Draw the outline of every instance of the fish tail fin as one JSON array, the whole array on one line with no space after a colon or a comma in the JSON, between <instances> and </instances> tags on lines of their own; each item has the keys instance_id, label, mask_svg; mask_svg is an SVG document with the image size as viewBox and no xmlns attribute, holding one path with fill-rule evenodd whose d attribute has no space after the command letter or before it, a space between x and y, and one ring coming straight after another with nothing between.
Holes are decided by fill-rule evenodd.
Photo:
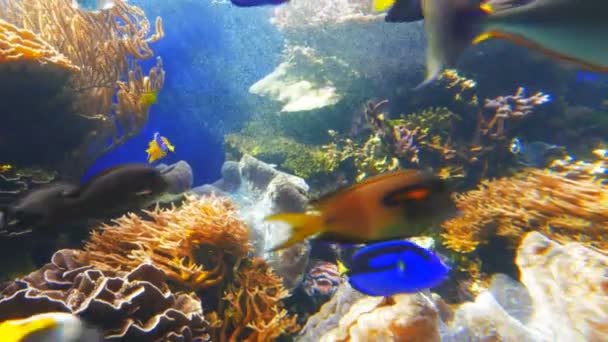
<instances>
[{"instance_id":1,"label":"fish tail fin","mask_svg":"<svg viewBox=\"0 0 608 342\"><path fill-rule=\"evenodd\" d=\"M279 214L275 214L264 219L267 221L272 221L276 222L278 221L288 223L292 228L291 235L288 240L272 248L270 251L275 251L289 247L297 243L302 241L311 236L318 233L322 230L322 223L321 216L317 214L307 213L283 213Z\"/></svg>"},{"instance_id":2,"label":"fish tail fin","mask_svg":"<svg viewBox=\"0 0 608 342\"><path fill-rule=\"evenodd\" d=\"M349 269L344 264L341 260L337 260L338 271L340 275L344 275L344 274L348 273Z\"/></svg>"},{"instance_id":3,"label":"fish tail fin","mask_svg":"<svg viewBox=\"0 0 608 342\"><path fill-rule=\"evenodd\" d=\"M496 12L498 12L525 5L528 3L532 2L532 0L489 0L480 5L480 8L489 14Z\"/></svg>"},{"instance_id":4,"label":"fish tail fin","mask_svg":"<svg viewBox=\"0 0 608 342\"><path fill-rule=\"evenodd\" d=\"M3 340L10 341L21 341L30 334L40 331L54 328L58 324L53 318L43 318L45 319L25 320L20 320L6 321L0 324L0 336L2 336Z\"/></svg>"}]
</instances>

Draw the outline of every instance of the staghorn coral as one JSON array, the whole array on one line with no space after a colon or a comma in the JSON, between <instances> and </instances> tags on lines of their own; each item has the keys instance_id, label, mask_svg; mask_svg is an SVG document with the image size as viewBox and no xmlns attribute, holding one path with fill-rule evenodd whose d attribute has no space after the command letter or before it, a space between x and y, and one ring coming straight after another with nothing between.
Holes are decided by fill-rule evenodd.
<instances>
[{"instance_id":1,"label":"staghorn coral","mask_svg":"<svg viewBox=\"0 0 608 342\"><path fill-rule=\"evenodd\" d=\"M541 105L550 101L552 97L539 91L532 96L526 97L524 88L519 86L514 95L503 96L499 96L493 99L485 99L484 109L489 110L494 113L489 120L480 119L479 126L482 135L489 136L493 138L497 138L504 137L506 128L505 124L508 119L519 119L528 115L533 111L534 107Z\"/></svg>"},{"instance_id":2,"label":"staghorn coral","mask_svg":"<svg viewBox=\"0 0 608 342\"><path fill-rule=\"evenodd\" d=\"M228 307L223 311L223 315L212 314L207 317L213 326L217 328L214 332L213 340L222 342L227 341L271 341L283 334L288 334L297 331L299 327L296 323L296 315L290 315L283 307L281 300L288 296L288 291L283 287L281 278L275 275L268 265L258 256L250 260L242 263L235 275L234 280L225 293L223 299Z\"/></svg>"},{"instance_id":3,"label":"staghorn coral","mask_svg":"<svg viewBox=\"0 0 608 342\"><path fill-rule=\"evenodd\" d=\"M441 224L445 231L442 235L446 246L453 250L464 253L470 253L494 235L507 237L516 243L525 231L539 230L558 242L578 241L601 248L608 248L605 237L608 227L608 209L605 205L608 194L608 188L602 183L595 181L592 177L573 179L565 175L546 170L529 170L512 177L493 180L484 180L477 189L456 196L457 205L462 214Z\"/></svg>"},{"instance_id":4,"label":"staghorn coral","mask_svg":"<svg viewBox=\"0 0 608 342\"><path fill-rule=\"evenodd\" d=\"M67 167L80 169L103 153L120 144L138 132L147 119L149 106L132 104L144 103L143 99L151 92L156 93L162 88L164 77L160 60L146 77L135 62L154 56L149 44L163 37L162 20L157 18L155 24L155 32L150 34L151 25L142 10L121 0L117 1L112 9L96 13L79 10L73 7L71 0L0 0L0 18L20 28L36 35L36 39L53 48L67 59L78 71L70 76L67 87L73 95L68 104L70 113L79 116L73 119L85 120L94 127L87 129L88 137L82 140L79 148L71 151L72 155L64 156ZM112 102L115 95L118 101ZM122 132L120 139L117 132Z\"/></svg>"},{"instance_id":5,"label":"staghorn coral","mask_svg":"<svg viewBox=\"0 0 608 342\"><path fill-rule=\"evenodd\" d=\"M76 260L80 251L70 250L60 250L54 254L50 263L21 279L0 286L0 320L23 318L35 314L54 311L70 312L80 316L105 331L105 340L140 341L199 341L208 340L209 336L206 332L210 326L204 319L200 301L194 294L172 293L165 281L165 276L162 271L150 264L142 264L127 272L100 271L91 266L81 264Z\"/></svg>"},{"instance_id":6,"label":"staghorn coral","mask_svg":"<svg viewBox=\"0 0 608 342\"><path fill-rule=\"evenodd\" d=\"M114 225L104 225L100 231L93 232L89 242L85 245L84 252L78 256L81 263L93 265L103 271L118 270L126 271L144 262L149 262L163 271L170 280L183 287L190 289L205 289L218 284L224 279L230 260L243 258L251 249L248 228L236 215L236 208L230 200L213 196L207 196L199 198L188 197L179 209L157 209L147 213L151 220L144 219L134 214L122 217L114 221Z\"/></svg>"}]
</instances>

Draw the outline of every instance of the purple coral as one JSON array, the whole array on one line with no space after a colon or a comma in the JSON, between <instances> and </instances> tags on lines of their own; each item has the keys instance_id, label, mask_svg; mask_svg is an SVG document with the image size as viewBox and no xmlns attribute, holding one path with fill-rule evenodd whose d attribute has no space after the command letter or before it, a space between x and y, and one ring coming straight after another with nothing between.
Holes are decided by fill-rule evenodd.
<instances>
[{"instance_id":1,"label":"purple coral","mask_svg":"<svg viewBox=\"0 0 608 342\"><path fill-rule=\"evenodd\" d=\"M485 133L489 131L496 125L496 132L491 135L495 136L502 136L505 129L504 125L506 120L512 118L520 118L526 116L532 112L535 107L551 101L551 96L542 92L538 92L530 97L526 97L525 92L525 88L519 87L514 95L500 96L493 99L485 99L484 109L493 111L494 116L486 125Z\"/></svg>"}]
</instances>

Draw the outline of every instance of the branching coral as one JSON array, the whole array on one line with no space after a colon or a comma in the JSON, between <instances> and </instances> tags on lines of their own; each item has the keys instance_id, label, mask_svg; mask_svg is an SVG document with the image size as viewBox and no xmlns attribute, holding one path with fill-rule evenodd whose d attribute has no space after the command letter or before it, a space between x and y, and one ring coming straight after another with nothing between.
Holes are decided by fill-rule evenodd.
<instances>
[{"instance_id":1,"label":"branching coral","mask_svg":"<svg viewBox=\"0 0 608 342\"><path fill-rule=\"evenodd\" d=\"M226 266L230 260L243 258L250 250L248 227L236 217L236 208L228 199L213 197L203 197L199 198L189 197L180 209L158 209L147 213L152 219L147 220L132 214L115 220L115 225L105 225L101 231L94 232L85 247L85 252L79 257L83 263L93 265L102 270L128 270L143 262L150 262L162 270L172 280L184 287L191 289L205 289L218 284L223 280L226 273Z\"/></svg>"},{"instance_id":2,"label":"branching coral","mask_svg":"<svg viewBox=\"0 0 608 342\"><path fill-rule=\"evenodd\" d=\"M46 42L41 39L31 31L25 29L21 29L0 19L0 63L11 63L21 61L27 61L42 64L47 64L54 65L69 71L80 71L80 68L76 66L67 58Z\"/></svg>"},{"instance_id":3,"label":"branching coral","mask_svg":"<svg viewBox=\"0 0 608 342\"><path fill-rule=\"evenodd\" d=\"M151 26L142 9L120 0L115 1L115 5L111 10L94 13L73 8L71 0L0 0L0 18L34 35L36 41L44 42L44 46L50 46L67 58L79 71L70 78L69 86L76 95L73 105L75 113L94 122L96 127L84 146L74 155L67 158L84 165L116 145L123 143L125 139L115 139L116 132L121 131L128 138L139 131L147 118L149 106L135 105L149 92L158 92L163 85L164 75L160 62L146 77L134 61L150 58L154 55L148 44L163 37L162 21L157 17L154 34L150 34ZM109 137L113 138L110 147L106 146ZM113 97L117 95L118 103L113 103Z\"/></svg>"},{"instance_id":4,"label":"branching coral","mask_svg":"<svg viewBox=\"0 0 608 342\"><path fill-rule=\"evenodd\" d=\"M493 116L488 120L479 120L481 134L488 135L493 138L504 137L505 131L505 122L510 119L518 119L526 116L533 112L534 107L541 105L550 101L551 97L549 95L539 92L529 97L526 97L524 87L519 87L514 95L503 96L499 96L493 99L485 99L484 108L493 112Z\"/></svg>"},{"instance_id":5,"label":"branching coral","mask_svg":"<svg viewBox=\"0 0 608 342\"><path fill-rule=\"evenodd\" d=\"M558 242L578 241L602 248L608 248L608 244L605 237L608 230L608 209L605 204L608 199L608 187L590 178L584 179L571 179L555 172L544 170L530 170L513 177L483 181L478 189L456 196L457 205L463 214L443 223L445 231L442 235L445 239L446 246L456 251L466 253L474 251L478 245L483 244L493 235L508 237L515 244L525 231L539 230Z\"/></svg>"},{"instance_id":6,"label":"branching coral","mask_svg":"<svg viewBox=\"0 0 608 342\"><path fill-rule=\"evenodd\" d=\"M208 317L213 326L220 327L215 332L217 336L212 340L221 342L228 341L232 342L241 341L272 341L281 335L295 332L298 328L295 315L291 315L282 307L281 300L288 296L288 291L283 287L281 278L276 275L261 258L257 257L244 263L235 274L235 278L227 290L223 299L228 306L223 312L223 317L213 314Z\"/></svg>"},{"instance_id":7,"label":"branching coral","mask_svg":"<svg viewBox=\"0 0 608 342\"><path fill-rule=\"evenodd\" d=\"M499 174L500 164L497 159L501 153L490 154L502 146L503 154L507 152L506 144L509 131L508 122L526 117L538 106L550 101L550 96L539 92L527 98L524 89L520 87L514 95L500 96L494 99L485 99L485 106L480 106L475 90L476 83L459 75L454 71L447 70L440 78L446 88L456 92L455 98L456 102L464 102L468 115L457 115L447 108L429 108L420 112L403 115L395 119L387 119L387 100L367 104L362 114L373 133L365 140L361 138L362 129L358 126L354 131L356 135L345 139L336 133L332 134L334 141L324 147L327 154L339 163L353 159L358 179L402 167L415 167L434 168L442 178L467 177L472 183L486 176Z\"/></svg>"},{"instance_id":8,"label":"branching coral","mask_svg":"<svg viewBox=\"0 0 608 342\"><path fill-rule=\"evenodd\" d=\"M388 101L384 100L377 103L367 102L364 112L364 116L367 122L371 127L372 133L361 145L350 138L342 138L332 131L334 142L323 147L329 159L333 158L336 163L341 163L349 159L353 160L358 180L373 175L396 169L400 167L417 166L421 163L420 155L421 149L441 152L445 160L452 158L456 152L448 146L441 146L441 135L449 131L451 121L458 117L445 108L434 108L405 116L395 120L387 120L385 111Z\"/></svg>"}]
</instances>

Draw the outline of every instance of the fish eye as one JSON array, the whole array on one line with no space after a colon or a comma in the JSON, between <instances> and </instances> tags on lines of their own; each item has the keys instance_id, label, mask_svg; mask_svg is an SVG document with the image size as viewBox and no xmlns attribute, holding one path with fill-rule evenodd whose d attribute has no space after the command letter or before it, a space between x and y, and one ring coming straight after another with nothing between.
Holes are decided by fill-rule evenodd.
<instances>
[{"instance_id":1,"label":"fish eye","mask_svg":"<svg viewBox=\"0 0 608 342\"><path fill-rule=\"evenodd\" d=\"M520 153L521 151L521 143L518 138L513 138L510 145L509 149L511 153L516 154Z\"/></svg>"}]
</instances>

